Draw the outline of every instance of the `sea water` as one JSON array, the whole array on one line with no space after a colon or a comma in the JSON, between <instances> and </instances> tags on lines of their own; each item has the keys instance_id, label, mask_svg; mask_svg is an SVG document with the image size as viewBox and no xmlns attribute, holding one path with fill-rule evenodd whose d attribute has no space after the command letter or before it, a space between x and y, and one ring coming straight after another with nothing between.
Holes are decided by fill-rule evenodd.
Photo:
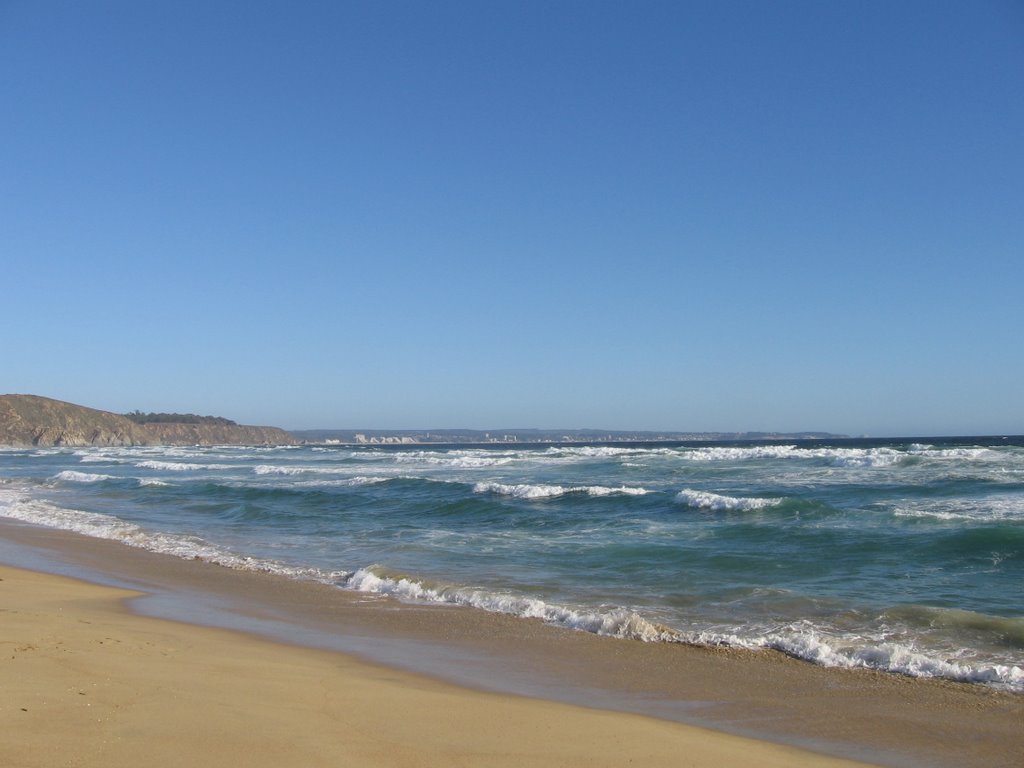
<instances>
[{"instance_id":1,"label":"sea water","mask_svg":"<svg viewBox=\"0 0 1024 768\"><path fill-rule=\"evenodd\" d=\"M422 603L448 603L536 618L557 626L639 641L773 648L814 663L975 682L1024 693L1024 439L977 438L957 440L646 444L353 447L10 449L0 451L0 516L68 530L186 558L200 558L233 568L263 570Z\"/></svg>"}]
</instances>

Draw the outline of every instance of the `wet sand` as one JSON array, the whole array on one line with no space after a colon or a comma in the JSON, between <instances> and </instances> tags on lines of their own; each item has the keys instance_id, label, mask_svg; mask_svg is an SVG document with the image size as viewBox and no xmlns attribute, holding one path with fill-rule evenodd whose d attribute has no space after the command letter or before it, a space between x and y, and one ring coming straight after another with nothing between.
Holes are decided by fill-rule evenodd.
<instances>
[{"instance_id":1,"label":"wet sand","mask_svg":"<svg viewBox=\"0 0 1024 768\"><path fill-rule=\"evenodd\" d=\"M685 647L617 640L549 627L534 621L454 607L411 606L319 585L177 559L60 531L0 523L0 562L104 583L100 586L22 571L2 572L4 684L0 709L9 726L0 740L0 763L11 766L206 763L230 759L253 765L623 765L630 761L659 765L834 765L826 754L890 766L1016 766L1024 764L1024 697L973 685L915 679L866 671L825 669L775 653Z\"/></svg>"}]
</instances>

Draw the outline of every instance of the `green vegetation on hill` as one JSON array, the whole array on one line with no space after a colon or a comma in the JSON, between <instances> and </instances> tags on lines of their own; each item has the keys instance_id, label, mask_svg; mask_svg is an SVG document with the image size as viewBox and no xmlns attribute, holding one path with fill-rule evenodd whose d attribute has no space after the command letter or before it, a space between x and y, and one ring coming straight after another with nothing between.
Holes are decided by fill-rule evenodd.
<instances>
[{"instance_id":1,"label":"green vegetation on hill","mask_svg":"<svg viewBox=\"0 0 1024 768\"><path fill-rule=\"evenodd\" d=\"M164 413L146 413L136 410L123 415L137 424L212 424L224 426L238 426L235 421L220 416L201 416L194 414Z\"/></svg>"}]
</instances>

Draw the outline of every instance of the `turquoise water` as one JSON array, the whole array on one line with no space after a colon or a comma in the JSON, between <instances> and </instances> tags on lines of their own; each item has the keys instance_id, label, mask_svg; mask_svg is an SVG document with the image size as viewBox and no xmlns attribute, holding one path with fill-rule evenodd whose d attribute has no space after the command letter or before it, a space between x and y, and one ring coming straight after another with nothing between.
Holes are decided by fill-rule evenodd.
<instances>
[{"instance_id":1,"label":"turquoise water","mask_svg":"<svg viewBox=\"0 0 1024 768\"><path fill-rule=\"evenodd\" d=\"M543 619L563 627L649 641L771 647L817 663L973 681L1024 692L1024 446L1020 440L975 439L920 442L836 441L832 443L453 447L140 448L0 450L0 515L238 568L261 569L415 601L446 602Z\"/></svg>"}]
</instances>

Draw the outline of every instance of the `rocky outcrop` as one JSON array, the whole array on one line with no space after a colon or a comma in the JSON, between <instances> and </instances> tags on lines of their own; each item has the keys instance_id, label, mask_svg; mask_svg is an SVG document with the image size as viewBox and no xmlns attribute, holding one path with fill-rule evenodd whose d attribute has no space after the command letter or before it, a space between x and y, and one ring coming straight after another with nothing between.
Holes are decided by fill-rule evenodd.
<instances>
[{"instance_id":1,"label":"rocky outcrop","mask_svg":"<svg viewBox=\"0 0 1024 768\"><path fill-rule=\"evenodd\" d=\"M138 424L123 416L34 395L0 395L0 445L24 446L99 446L166 445L290 445L296 442L290 434L278 428L219 424Z\"/></svg>"}]
</instances>

